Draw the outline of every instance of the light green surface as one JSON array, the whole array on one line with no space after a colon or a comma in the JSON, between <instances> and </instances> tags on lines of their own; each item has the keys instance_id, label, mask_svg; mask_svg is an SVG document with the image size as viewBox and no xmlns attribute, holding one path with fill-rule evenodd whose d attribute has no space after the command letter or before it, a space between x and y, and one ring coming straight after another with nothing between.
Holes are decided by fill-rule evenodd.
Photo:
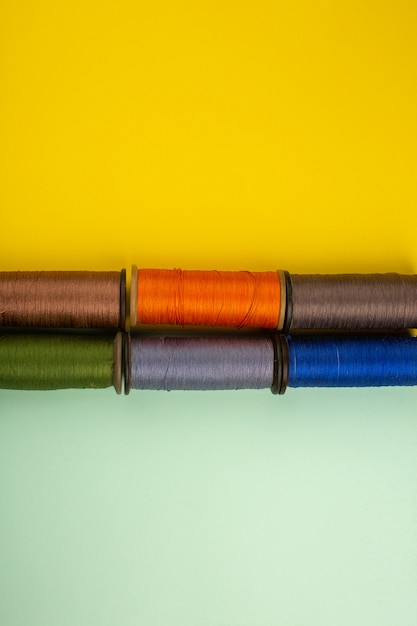
<instances>
[{"instance_id":1,"label":"light green surface","mask_svg":"<svg viewBox=\"0 0 417 626\"><path fill-rule=\"evenodd\" d=\"M276 626L414 626L417 622L417 420L416 389L290 390L281 398L265 392L134 392L122 398L110 390L41 392L0 391L0 626Z\"/></svg>"}]
</instances>

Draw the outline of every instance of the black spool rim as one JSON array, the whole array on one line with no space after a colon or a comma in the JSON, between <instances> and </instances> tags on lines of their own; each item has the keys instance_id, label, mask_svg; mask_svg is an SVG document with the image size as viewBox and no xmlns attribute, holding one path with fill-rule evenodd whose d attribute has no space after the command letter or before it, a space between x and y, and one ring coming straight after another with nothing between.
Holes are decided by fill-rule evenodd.
<instances>
[{"instance_id":1,"label":"black spool rim","mask_svg":"<svg viewBox=\"0 0 417 626\"><path fill-rule=\"evenodd\" d=\"M115 335L113 343L113 385L118 395L121 394L122 388L122 381L123 347L123 333L119 331Z\"/></svg>"},{"instance_id":2,"label":"black spool rim","mask_svg":"<svg viewBox=\"0 0 417 626\"><path fill-rule=\"evenodd\" d=\"M279 340L281 345L282 357L282 373L281 386L279 392L280 395L284 394L286 390L288 385L289 373L289 348L287 339L285 335L280 335Z\"/></svg>"},{"instance_id":3,"label":"black spool rim","mask_svg":"<svg viewBox=\"0 0 417 626\"><path fill-rule=\"evenodd\" d=\"M280 304L279 308L278 319L276 329L281 333L285 322L287 299L286 278L284 270L277 270L278 277L280 286Z\"/></svg>"},{"instance_id":4,"label":"black spool rim","mask_svg":"<svg viewBox=\"0 0 417 626\"><path fill-rule=\"evenodd\" d=\"M286 282L286 307L284 323L283 328L283 332L285 333L289 332L292 323L293 305L293 289L291 277L288 271L284 271L284 274Z\"/></svg>"},{"instance_id":5,"label":"black spool rim","mask_svg":"<svg viewBox=\"0 0 417 626\"><path fill-rule=\"evenodd\" d=\"M271 336L273 346L274 354L273 381L271 387L271 392L275 395L281 394L282 378L282 366L283 362L282 353L282 348L280 340L280 336L277 332L273 332Z\"/></svg>"}]
</instances>

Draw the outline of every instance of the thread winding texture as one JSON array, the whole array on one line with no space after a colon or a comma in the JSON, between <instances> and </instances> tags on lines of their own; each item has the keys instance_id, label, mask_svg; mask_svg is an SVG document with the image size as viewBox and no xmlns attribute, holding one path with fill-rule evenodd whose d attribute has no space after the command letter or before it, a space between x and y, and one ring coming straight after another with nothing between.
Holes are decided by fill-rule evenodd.
<instances>
[{"instance_id":1,"label":"thread winding texture","mask_svg":"<svg viewBox=\"0 0 417 626\"><path fill-rule=\"evenodd\" d=\"M52 271L28 272L0 272L0 326L7 327L89 328L114 329L124 326L124 288L125 272Z\"/></svg>"},{"instance_id":2,"label":"thread winding texture","mask_svg":"<svg viewBox=\"0 0 417 626\"><path fill-rule=\"evenodd\" d=\"M289 354L288 387L365 387L417 385L417 338L410 337L314 337L295 336L287 338Z\"/></svg>"},{"instance_id":3,"label":"thread winding texture","mask_svg":"<svg viewBox=\"0 0 417 626\"><path fill-rule=\"evenodd\" d=\"M121 390L121 332L115 336L107 337L81 335L83 336L43 334L8 334L0 336L0 388L26 390L46 390L72 388L106 388L114 385L119 394Z\"/></svg>"},{"instance_id":4,"label":"thread winding texture","mask_svg":"<svg viewBox=\"0 0 417 626\"><path fill-rule=\"evenodd\" d=\"M291 312L291 318L287 322L286 331L296 330L331 329L347 330L370 329L374 330L415 328L417 324L417 275L381 274L302 275L291 274L291 305L286 308Z\"/></svg>"},{"instance_id":5,"label":"thread winding texture","mask_svg":"<svg viewBox=\"0 0 417 626\"><path fill-rule=\"evenodd\" d=\"M131 336L128 378L133 389L171 390L269 389L276 393L283 393L287 387L368 387L417 385L417 337L324 336L320 337L296 336L258 336L186 337Z\"/></svg>"},{"instance_id":6,"label":"thread winding texture","mask_svg":"<svg viewBox=\"0 0 417 626\"><path fill-rule=\"evenodd\" d=\"M137 273L137 291L135 286L133 292L138 297L132 300L131 315L133 323L154 324L246 327L277 328L281 317L280 280L277 272L220 271L139 269ZM132 274L132 282L136 276L135 270Z\"/></svg>"},{"instance_id":7,"label":"thread winding texture","mask_svg":"<svg viewBox=\"0 0 417 626\"><path fill-rule=\"evenodd\" d=\"M266 337L154 337L132 336L130 344L130 380L132 389L167 390L218 390L270 388L273 382L274 372L274 352L272 341Z\"/></svg>"}]
</instances>

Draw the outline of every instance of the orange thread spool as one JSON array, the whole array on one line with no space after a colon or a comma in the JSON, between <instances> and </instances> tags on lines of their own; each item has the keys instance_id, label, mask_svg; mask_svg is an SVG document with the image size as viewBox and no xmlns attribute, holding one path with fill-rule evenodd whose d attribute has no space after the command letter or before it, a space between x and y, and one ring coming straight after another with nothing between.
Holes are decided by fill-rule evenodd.
<instances>
[{"instance_id":1,"label":"orange thread spool","mask_svg":"<svg viewBox=\"0 0 417 626\"><path fill-rule=\"evenodd\" d=\"M285 278L276 272L221 271L137 269L132 267L131 323L184 325L274 328L282 327L283 315L281 308L281 285L285 283Z\"/></svg>"}]
</instances>

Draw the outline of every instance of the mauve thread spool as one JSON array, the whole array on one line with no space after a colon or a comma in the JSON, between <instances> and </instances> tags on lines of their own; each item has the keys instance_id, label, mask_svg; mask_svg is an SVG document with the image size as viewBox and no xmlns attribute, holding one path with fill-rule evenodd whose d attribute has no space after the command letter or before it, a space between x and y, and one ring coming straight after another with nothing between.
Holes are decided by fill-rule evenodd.
<instances>
[{"instance_id":1,"label":"mauve thread spool","mask_svg":"<svg viewBox=\"0 0 417 626\"><path fill-rule=\"evenodd\" d=\"M401 275L396 273L378 274L365 274L303 275L286 273L287 281L287 317L284 328L286 332L302 330L400 330L417 327L417 275Z\"/></svg>"},{"instance_id":2,"label":"mauve thread spool","mask_svg":"<svg viewBox=\"0 0 417 626\"><path fill-rule=\"evenodd\" d=\"M223 390L272 388L276 374L273 343L270 336L192 336L156 336L128 335L126 344L125 390L128 394L130 389L155 390Z\"/></svg>"},{"instance_id":3,"label":"mauve thread spool","mask_svg":"<svg viewBox=\"0 0 417 626\"><path fill-rule=\"evenodd\" d=\"M126 275L126 270L112 271L32 271L0 272L0 326L5 327L74 328L116 329L125 327Z\"/></svg>"},{"instance_id":4,"label":"mauve thread spool","mask_svg":"<svg viewBox=\"0 0 417 626\"><path fill-rule=\"evenodd\" d=\"M96 333L73 334L72 332L50 333L44 331L30 333L8 332L0 336L0 388L22 390L92 389L100 389L113 387L119 395L122 387L122 350L123 336L121 332L104 334Z\"/></svg>"}]
</instances>

